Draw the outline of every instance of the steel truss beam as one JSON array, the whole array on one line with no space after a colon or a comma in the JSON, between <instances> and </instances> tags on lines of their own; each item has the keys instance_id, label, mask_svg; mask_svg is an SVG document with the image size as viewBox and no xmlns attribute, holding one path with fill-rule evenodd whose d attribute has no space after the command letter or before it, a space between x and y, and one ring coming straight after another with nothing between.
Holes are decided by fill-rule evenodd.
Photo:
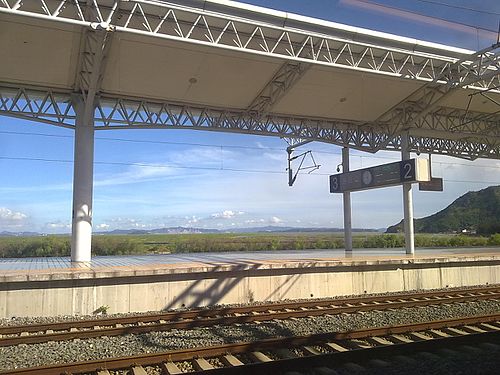
<instances>
[{"instance_id":1,"label":"steel truss beam","mask_svg":"<svg viewBox=\"0 0 500 375\"><path fill-rule=\"evenodd\" d=\"M317 118L308 118L269 114L260 119L256 119L245 110L236 110L148 100L122 98L103 94L98 99L94 117L96 130L133 128L138 129L150 128L207 130L283 137L324 142L371 152L382 150L401 150L401 134L393 135L391 129L370 127L363 123ZM421 118L414 128L410 129L410 151L450 155L468 159L483 158L500 159L500 136L499 131L500 115L488 116L478 113L441 108ZM74 127L76 117L69 92L58 92L29 89L0 88L0 114L44 122L65 127ZM450 137L454 127L463 122L464 116L468 121L470 133L458 132L454 136Z\"/></svg>"},{"instance_id":2,"label":"steel truss beam","mask_svg":"<svg viewBox=\"0 0 500 375\"><path fill-rule=\"evenodd\" d=\"M136 0L132 1L104 0L0 0L0 12L40 18L88 26L96 23L114 27L117 31L134 33L155 37L271 56L300 62L326 65L425 81L433 81L450 71L450 67L456 60L455 58L414 51L410 48L393 48L358 42L333 35L338 32L327 27L322 28L319 32L299 30L293 27L287 27L284 19L284 27L235 16L157 1ZM492 79L478 80L473 86L480 89L489 89L500 85L499 76ZM465 79L473 70L465 67L471 63L464 62L464 69L460 79ZM480 69L488 70L490 62L485 60Z\"/></svg>"},{"instance_id":3,"label":"steel truss beam","mask_svg":"<svg viewBox=\"0 0 500 375\"><path fill-rule=\"evenodd\" d=\"M394 135L402 130L407 130L413 127L413 125L424 119L428 113L436 109L443 101L457 90L467 86L472 86L476 83L482 81L497 82L500 76L500 55L493 52L500 49L500 42L487 48L472 54L469 58L458 61L450 66L438 77L433 81L426 84L411 94L406 98L378 118L374 123L382 123L393 127ZM464 127L469 130L475 126L468 126L469 122L464 121L467 117L464 113L463 118L462 125L455 124L455 128ZM475 122L475 118L469 121Z\"/></svg>"},{"instance_id":4,"label":"steel truss beam","mask_svg":"<svg viewBox=\"0 0 500 375\"><path fill-rule=\"evenodd\" d=\"M270 81L266 85L248 107L247 110L250 113L260 117L271 111L274 106L279 102L293 86L304 74L310 67L310 64L299 63L292 61L286 61L278 70Z\"/></svg>"}]
</instances>

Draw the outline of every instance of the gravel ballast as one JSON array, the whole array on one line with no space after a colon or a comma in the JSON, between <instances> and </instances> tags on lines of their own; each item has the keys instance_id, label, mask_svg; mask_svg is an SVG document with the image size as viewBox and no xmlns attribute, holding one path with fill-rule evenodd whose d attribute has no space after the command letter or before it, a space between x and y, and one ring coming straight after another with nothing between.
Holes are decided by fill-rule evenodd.
<instances>
[{"instance_id":1,"label":"gravel ballast","mask_svg":"<svg viewBox=\"0 0 500 375\"><path fill-rule=\"evenodd\" d=\"M142 334L67 341L5 347L0 348L0 370L37 366L68 362L82 361L172 350L176 349L200 347L242 341L258 340L267 338L361 329L373 327L413 323L469 316L500 313L500 300L484 300L484 301L394 310L377 311L300 319L254 323L226 326L217 326L187 330L175 330ZM54 317L50 321L60 321L62 317ZM16 319L16 324L21 324L20 319ZM47 321L47 317L36 321ZM69 320L66 316L61 320Z\"/></svg>"}]
</instances>

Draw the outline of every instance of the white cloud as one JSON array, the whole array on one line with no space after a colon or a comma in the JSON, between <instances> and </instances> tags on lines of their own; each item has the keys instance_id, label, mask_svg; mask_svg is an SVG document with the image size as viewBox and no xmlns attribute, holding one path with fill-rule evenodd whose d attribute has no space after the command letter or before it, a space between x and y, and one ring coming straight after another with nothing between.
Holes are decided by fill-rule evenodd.
<instances>
[{"instance_id":1,"label":"white cloud","mask_svg":"<svg viewBox=\"0 0 500 375\"><path fill-rule=\"evenodd\" d=\"M21 212L17 212L5 207L0 207L0 230L5 230L20 229L26 225L29 216Z\"/></svg>"},{"instance_id":2,"label":"white cloud","mask_svg":"<svg viewBox=\"0 0 500 375\"><path fill-rule=\"evenodd\" d=\"M273 216L272 218L271 216L270 222L273 224L278 224L283 223L283 220L275 216Z\"/></svg>"},{"instance_id":3,"label":"white cloud","mask_svg":"<svg viewBox=\"0 0 500 375\"><path fill-rule=\"evenodd\" d=\"M264 223L267 221L264 219L248 219L250 220L245 220L245 223L248 224Z\"/></svg>"},{"instance_id":4,"label":"white cloud","mask_svg":"<svg viewBox=\"0 0 500 375\"><path fill-rule=\"evenodd\" d=\"M245 213L242 211L237 211L237 212L230 210L224 210L223 212L217 213L212 214L211 217L215 219L220 219L218 218L225 219L230 219L234 217L239 215L243 215Z\"/></svg>"},{"instance_id":5,"label":"white cloud","mask_svg":"<svg viewBox=\"0 0 500 375\"><path fill-rule=\"evenodd\" d=\"M101 230L108 230L110 227L110 225L105 223L102 223L98 225L97 224L96 229Z\"/></svg>"},{"instance_id":6,"label":"white cloud","mask_svg":"<svg viewBox=\"0 0 500 375\"><path fill-rule=\"evenodd\" d=\"M5 220L17 221L21 221L27 218L27 215L24 214L20 212L15 212L9 209L4 207L0 207L0 219Z\"/></svg>"},{"instance_id":7,"label":"white cloud","mask_svg":"<svg viewBox=\"0 0 500 375\"><path fill-rule=\"evenodd\" d=\"M186 225L190 226L194 224L198 224L200 222L201 218L198 217L193 215L193 216L184 218L187 220Z\"/></svg>"},{"instance_id":8,"label":"white cloud","mask_svg":"<svg viewBox=\"0 0 500 375\"><path fill-rule=\"evenodd\" d=\"M113 174L104 178L96 178L94 182L94 187L110 186L123 185L135 183L142 183L148 181L160 180L175 174L173 168L160 164L155 164L133 165L129 167L127 171Z\"/></svg>"},{"instance_id":9,"label":"white cloud","mask_svg":"<svg viewBox=\"0 0 500 375\"><path fill-rule=\"evenodd\" d=\"M51 233L66 233L71 230L71 224L63 221L55 220L57 221L48 222L43 225L42 228L43 231Z\"/></svg>"},{"instance_id":10,"label":"white cloud","mask_svg":"<svg viewBox=\"0 0 500 375\"><path fill-rule=\"evenodd\" d=\"M140 229L151 228L151 225L142 223L141 220L136 219L132 218L128 218L116 217L118 218L113 218L107 221L111 222L110 223L109 228L118 229Z\"/></svg>"}]
</instances>

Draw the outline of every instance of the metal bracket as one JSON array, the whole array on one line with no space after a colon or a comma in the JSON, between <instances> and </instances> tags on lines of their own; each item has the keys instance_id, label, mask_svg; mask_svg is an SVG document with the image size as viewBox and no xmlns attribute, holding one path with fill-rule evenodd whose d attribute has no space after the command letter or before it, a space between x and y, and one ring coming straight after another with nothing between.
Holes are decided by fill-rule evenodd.
<instances>
[{"instance_id":1,"label":"metal bracket","mask_svg":"<svg viewBox=\"0 0 500 375\"><path fill-rule=\"evenodd\" d=\"M291 156L295 150L295 148L311 142L311 140L306 140L304 141L300 141L287 147L286 151L288 155L288 169L287 167L288 175L288 185L292 187L296 180L298 175L301 170L308 170L308 174L320 168L321 165L317 164L314 158L311 150L307 151L295 156ZM297 159L301 159L299 165L295 173L293 173L292 166L292 162ZM306 159L309 154L312 164L308 166L303 166Z\"/></svg>"}]
</instances>

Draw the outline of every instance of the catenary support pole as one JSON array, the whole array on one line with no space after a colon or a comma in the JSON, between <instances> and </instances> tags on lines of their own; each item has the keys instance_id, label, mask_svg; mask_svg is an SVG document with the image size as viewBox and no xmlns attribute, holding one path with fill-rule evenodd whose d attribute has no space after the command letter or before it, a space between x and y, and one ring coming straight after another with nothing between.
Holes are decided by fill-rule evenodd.
<instances>
[{"instance_id":1,"label":"catenary support pole","mask_svg":"<svg viewBox=\"0 0 500 375\"><path fill-rule=\"evenodd\" d=\"M73 98L76 111L76 122L74 152L73 202L72 225L71 262L90 262L91 258L92 214L93 176L94 140L94 123L92 110L86 109L85 103L80 96ZM93 106L88 106L87 108L93 108Z\"/></svg>"},{"instance_id":2,"label":"catenary support pole","mask_svg":"<svg viewBox=\"0 0 500 375\"><path fill-rule=\"evenodd\" d=\"M345 252L352 252L352 229L351 206L351 197L350 192L343 192L343 202L344 224L344 234ZM345 173L349 172L349 147L343 147L342 152L342 172Z\"/></svg>"},{"instance_id":3,"label":"catenary support pole","mask_svg":"<svg viewBox=\"0 0 500 375\"><path fill-rule=\"evenodd\" d=\"M415 254L414 241L414 227L413 212L412 191L412 187L411 183L403 183L403 196L404 218L404 224L405 242L406 254ZM406 160L410 159L409 144L409 136L407 133L402 135L401 149L402 151L402 160Z\"/></svg>"}]
</instances>

